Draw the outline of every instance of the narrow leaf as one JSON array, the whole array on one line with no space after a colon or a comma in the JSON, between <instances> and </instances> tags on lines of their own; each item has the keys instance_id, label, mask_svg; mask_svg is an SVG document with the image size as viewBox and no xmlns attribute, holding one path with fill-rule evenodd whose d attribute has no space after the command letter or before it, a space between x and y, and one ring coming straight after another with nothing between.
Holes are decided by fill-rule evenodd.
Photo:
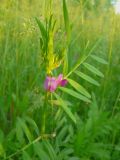
<instances>
[{"instance_id":1,"label":"narrow leaf","mask_svg":"<svg viewBox=\"0 0 120 160\"><path fill-rule=\"evenodd\" d=\"M85 96L89 98L91 98L91 96L86 89L75 81L71 79L67 78L68 82L79 92L83 94Z\"/></svg>"},{"instance_id":2,"label":"narrow leaf","mask_svg":"<svg viewBox=\"0 0 120 160\"><path fill-rule=\"evenodd\" d=\"M25 123L23 119L19 118L18 119L19 123L23 130L25 134L29 141L30 142L31 142L33 138L29 129Z\"/></svg>"},{"instance_id":3,"label":"narrow leaf","mask_svg":"<svg viewBox=\"0 0 120 160\"><path fill-rule=\"evenodd\" d=\"M80 55L80 59L79 57L77 64L76 62L75 66L73 66L72 70L68 73L66 77L69 77L81 64L84 63L84 62L91 54L99 43L100 43L101 39L101 38L97 40L95 44L94 44L86 56L84 53L82 57Z\"/></svg>"},{"instance_id":4,"label":"narrow leaf","mask_svg":"<svg viewBox=\"0 0 120 160\"><path fill-rule=\"evenodd\" d=\"M38 136L39 134L39 129L35 121L31 118L27 116L26 115L25 119L33 128L37 134Z\"/></svg>"},{"instance_id":5,"label":"narrow leaf","mask_svg":"<svg viewBox=\"0 0 120 160\"><path fill-rule=\"evenodd\" d=\"M72 96L85 102L89 102L87 103L91 102L88 98L70 89L63 87L59 87L62 91L67 93L68 94Z\"/></svg>"},{"instance_id":6,"label":"narrow leaf","mask_svg":"<svg viewBox=\"0 0 120 160\"><path fill-rule=\"evenodd\" d=\"M68 125L64 125L64 123L62 127L61 127L57 136L57 140L60 145L61 141L63 144L63 140L68 134Z\"/></svg>"},{"instance_id":7,"label":"narrow leaf","mask_svg":"<svg viewBox=\"0 0 120 160\"><path fill-rule=\"evenodd\" d=\"M83 64L88 70L97 75L101 77L104 77L103 73L98 70L98 69L91 65L87 63L83 63Z\"/></svg>"},{"instance_id":8,"label":"narrow leaf","mask_svg":"<svg viewBox=\"0 0 120 160\"><path fill-rule=\"evenodd\" d=\"M63 53L64 61L63 68L63 72L65 76L68 72L68 58L67 49L65 49Z\"/></svg>"},{"instance_id":9,"label":"narrow leaf","mask_svg":"<svg viewBox=\"0 0 120 160\"><path fill-rule=\"evenodd\" d=\"M19 142L22 143L24 142L24 135L23 130L19 122L17 120L16 127L16 137Z\"/></svg>"},{"instance_id":10,"label":"narrow leaf","mask_svg":"<svg viewBox=\"0 0 120 160\"><path fill-rule=\"evenodd\" d=\"M0 142L0 157L4 155L5 151L2 144Z\"/></svg>"},{"instance_id":11,"label":"narrow leaf","mask_svg":"<svg viewBox=\"0 0 120 160\"><path fill-rule=\"evenodd\" d=\"M77 75L90 83L95 85L98 86L100 85L98 82L89 76L79 71L77 71L73 72L77 74Z\"/></svg>"},{"instance_id":12,"label":"narrow leaf","mask_svg":"<svg viewBox=\"0 0 120 160\"><path fill-rule=\"evenodd\" d=\"M66 0L63 0L63 11L64 17L65 27L67 35L67 38L69 42L70 34L70 28L69 17L66 3Z\"/></svg>"},{"instance_id":13,"label":"narrow leaf","mask_svg":"<svg viewBox=\"0 0 120 160\"><path fill-rule=\"evenodd\" d=\"M58 105L59 107L60 103L58 100L49 100L49 102L55 105ZM64 102L68 105L66 106L71 106L72 104L68 101L64 100Z\"/></svg>"},{"instance_id":14,"label":"narrow leaf","mask_svg":"<svg viewBox=\"0 0 120 160\"><path fill-rule=\"evenodd\" d=\"M43 148L39 142L38 142L34 144L34 150L36 154L37 154L40 159L41 160L50 160L50 158L49 158L47 153L43 150Z\"/></svg>"},{"instance_id":15,"label":"narrow leaf","mask_svg":"<svg viewBox=\"0 0 120 160\"><path fill-rule=\"evenodd\" d=\"M95 55L91 55L92 58L100 63L104 64L108 64L105 60Z\"/></svg>"},{"instance_id":16,"label":"narrow leaf","mask_svg":"<svg viewBox=\"0 0 120 160\"><path fill-rule=\"evenodd\" d=\"M73 115L71 111L68 107L66 103L55 93L54 92L54 96L55 96L58 101L59 99L59 101L61 105L61 106L66 113L71 119L74 123L76 123L76 119L74 115Z\"/></svg>"},{"instance_id":17,"label":"narrow leaf","mask_svg":"<svg viewBox=\"0 0 120 160\"><path fill-rule=\"evenodd\" d=\"M46 139L45 141L44 139L43 144L47 150L51 159L52 160L58 159L57 158L55 151L51 145Z\"/></svg>"},{"instance_id":18,"label":"narrow leaf","mask_svg":"<svg viewBox=\"0 0 120 160\"><path fill-rule=\"evenodd\" d=\"M23 151L22 158L24 160L31 160L31 159L29 155L26 151Z\"/></svg>"},{"instance_id":19,"label":"narrow leaf","mask_svg":"<svg viewBox=\"0 0 120 160\"><path fill-rule=\"evenodd\" d=\"M45 40L47 36L46 31L44 26L38 18L35 18L41 32L42 38Z\"/></svg>"}]
</instances>

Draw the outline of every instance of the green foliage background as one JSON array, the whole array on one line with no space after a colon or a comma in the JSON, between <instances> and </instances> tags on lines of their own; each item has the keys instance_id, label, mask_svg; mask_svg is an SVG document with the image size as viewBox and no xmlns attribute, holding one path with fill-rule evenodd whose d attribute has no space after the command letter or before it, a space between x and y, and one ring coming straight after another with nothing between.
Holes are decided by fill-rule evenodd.
<instances>
[{"instance_id":1,"label":"green foliage background","mask_svg":"<svg viewBox=\"0 0 120 160\"><path fill-rule=\"evenodd\" d=\"M74 79L86 88L91 93L92 91L92 102L89 104L81 101L63 93L62 97L71 109L77 120L76 126L57 105L51 109L47 107L47 114L46 131L45 135L41 135L42 116L42 109L44 97L44 90L43 85L45 77L45 72L39 43L39 37L40 33L35 18L36 16L42 21L44 21L44 16L48 16L50 0L46 1L42 0L1 0L0 3L0 159L41 160L120 160L120 84L120 15L115 14L110 2L106 0L86 1L82 0L68 0L67 5L72 33L68 53L69 72L73 67L78 59L78 58L89 52L99 39L99 42L91 53L106 60L109 63L106 65L102 65L93 59L89 58L88 62L99 69L104 74L104 78L98 77L89 73L87 69L82 66L80 68L81 71L95 79L99 82L100 86L97 87L80 78L74 72L70 78ZM54 0L52 7L54 17L57 21L56 25L58 29L57 29L55 37L55 51L60 52L65 45L64 21L61 0ZM56 115L54 111L57 111Z\"/></svg>"}]
</instances>

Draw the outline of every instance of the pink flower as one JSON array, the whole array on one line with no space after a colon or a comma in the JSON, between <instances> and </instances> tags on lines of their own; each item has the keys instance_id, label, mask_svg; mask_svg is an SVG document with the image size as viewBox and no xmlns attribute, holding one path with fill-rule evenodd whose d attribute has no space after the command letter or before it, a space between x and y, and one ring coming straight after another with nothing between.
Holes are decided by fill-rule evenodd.
<instances>
[{"instance_id":1,"label":"pink flower","mask_svg":"<svg viewBox=\"0 0 120 160\"><path fill-rule=\"evenodd\" d=\"M63 79L63 75L61 74L60 74L57 79L57 84L63 87L67 84L68 81L65 79Z\"/></svg>"},{"instance_id":2,"label":"pink flower","mask_svg":"<svg viewBox=\"0 0 120 160\"><path fill-rule=\"evenodd\" d=\"M57 83L55 77L49 77L47 76L44 84L44 88L48 91L52 92L56 90L57 87Z\"/></svg>"},{"instance_id":3,"label":"pink flower","mask_svg":"<svg viewBox=\"0 0 120 160\"><path fill-rule=\"evenodd\" d=\"M61 73L57 78L53 77L47 76L45 82L44 81L44 86L45 90L52 92L54 92L57 88L58 86L62 86L63 87L67 84L67 80L65 79L63 79L63 75Z\"/></svg>"}]
</instances>

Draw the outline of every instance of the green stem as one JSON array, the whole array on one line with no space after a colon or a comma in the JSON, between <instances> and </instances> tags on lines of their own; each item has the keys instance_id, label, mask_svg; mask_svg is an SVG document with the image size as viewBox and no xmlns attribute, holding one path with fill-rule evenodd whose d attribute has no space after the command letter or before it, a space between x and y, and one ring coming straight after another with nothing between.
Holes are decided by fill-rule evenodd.
<instances>
[{"instance_id":1,"label":"green stem","mask_svg":"<svg viewBox=\"0 0 120 160\"><path fill-rule=\"evenodd\" d=\"M43 106L43 110L42 115L43 113L42 118L42 129L41 127L42 134L44 134L46 129L46 117L47 105L48 93L46 91L44 104Z\"/></svg>"},{"instance_id":2,"label":"green stem","mask_svg":"<svg viewBox=\"0 0 120 160\"><path fill-rule=\"evenodd\" d=\"M51 97L51 107L52 107L51 111L52 117L54 116L53 113L54 115L53 106L54 108L53 103L53 94L51 93L50 97L51 95L50 99ZM54 120L52 120L52 132L54 129Z\"/></svg>"},{"instance_id":3,"label":"green stem","mask_svg":"<svg viewBox=\"0 0 120 160\"><path fill-rule=\"evenodd\" d=\"M112 116L113 118L116 108L117 108L117 104L119 100L120 96L120 92L119 92L114 105L113 107Z\"/></svg>"},{"instance_id":4,"label":"green stem","mask_svg":"<svg viewBox=\"0 0 120 160\"><path fill-rule=\"evenodd\" d=\"M87 59L94 50L98 44L99 44L102 39L103 38L100 38L91 49L88 54L88 55L85 56L80 59L80 63L79 61L72 69L65 77L66 78L68 78L82 63L85 63L83 62L87 60Z\"/></svg>"}]
</instances>

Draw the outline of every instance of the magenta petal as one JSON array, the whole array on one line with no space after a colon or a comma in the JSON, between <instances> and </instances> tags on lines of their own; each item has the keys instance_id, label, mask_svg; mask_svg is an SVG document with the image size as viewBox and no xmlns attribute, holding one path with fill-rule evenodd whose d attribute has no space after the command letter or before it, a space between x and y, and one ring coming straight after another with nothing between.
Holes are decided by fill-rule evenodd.
<instances>
[{"instance_id":1,"label":"magenta petal","mask_svg":"<svg viewBox=\"0 0 120 160\"><path fill-rule=\"evenodd\" d=\"M47 90L49 90L49 84L51 79L52 78L47 76L45 81L44 84L44 88Z\"/></svg>"},{"instance_id":2,"label":"magenta petal","mask_svg":"<svg viewBox=\"0 0 120 160\"><path fill-rule=\"evenodd\" d=\"M61 74L57 77L59 78L51 77L47 76L45 82L44 81L44 86L45 90L49 91L50 92L54 92L58 86L60 86L64 87L67 83L68 81L65 79L63 79L63 75Z\"/></svg>"},{"instance_id":3,"label":"magenta petal","mask_svg":"<svg viewBox=\"0 0 120 160\"><path fill-rule=\"evenodd\" d=\"M49 90L50 92L54 92L56 90L57 86L57 82L56 78L52 77L50 82L50 86Z\"/></svg>"},{"instance_id":4,"label":"magenta petal","mask_svg":"<svg viewBox=\"0 0 120 160\"><path fill-rule=\"evenodd\" d=\"M60 74L57 79L57 83L59 86L63 78L63 76L64 75Z\"/></svg>"},{"instance_id":5,"label":"magenta petal","mask_svg":"<svg viewBox=\"0 0 120 160\"><path fill-rule=\"evenodd\" d=\"M46 79L44 83L44 86L45 90L52 92L56 90L57 86L57 82L55 77L46 77Z\"/></svg>"},{"instance_id":6,"label":"magenta petal","mask_svg":"<svg viewBox=\"0 0 120 160\"><path fill-rule=\"evenodd\" d=\"M66 79L64 79L60 82L60 86L64 87L68 82Z\"/></svg>"}]
</instances>

